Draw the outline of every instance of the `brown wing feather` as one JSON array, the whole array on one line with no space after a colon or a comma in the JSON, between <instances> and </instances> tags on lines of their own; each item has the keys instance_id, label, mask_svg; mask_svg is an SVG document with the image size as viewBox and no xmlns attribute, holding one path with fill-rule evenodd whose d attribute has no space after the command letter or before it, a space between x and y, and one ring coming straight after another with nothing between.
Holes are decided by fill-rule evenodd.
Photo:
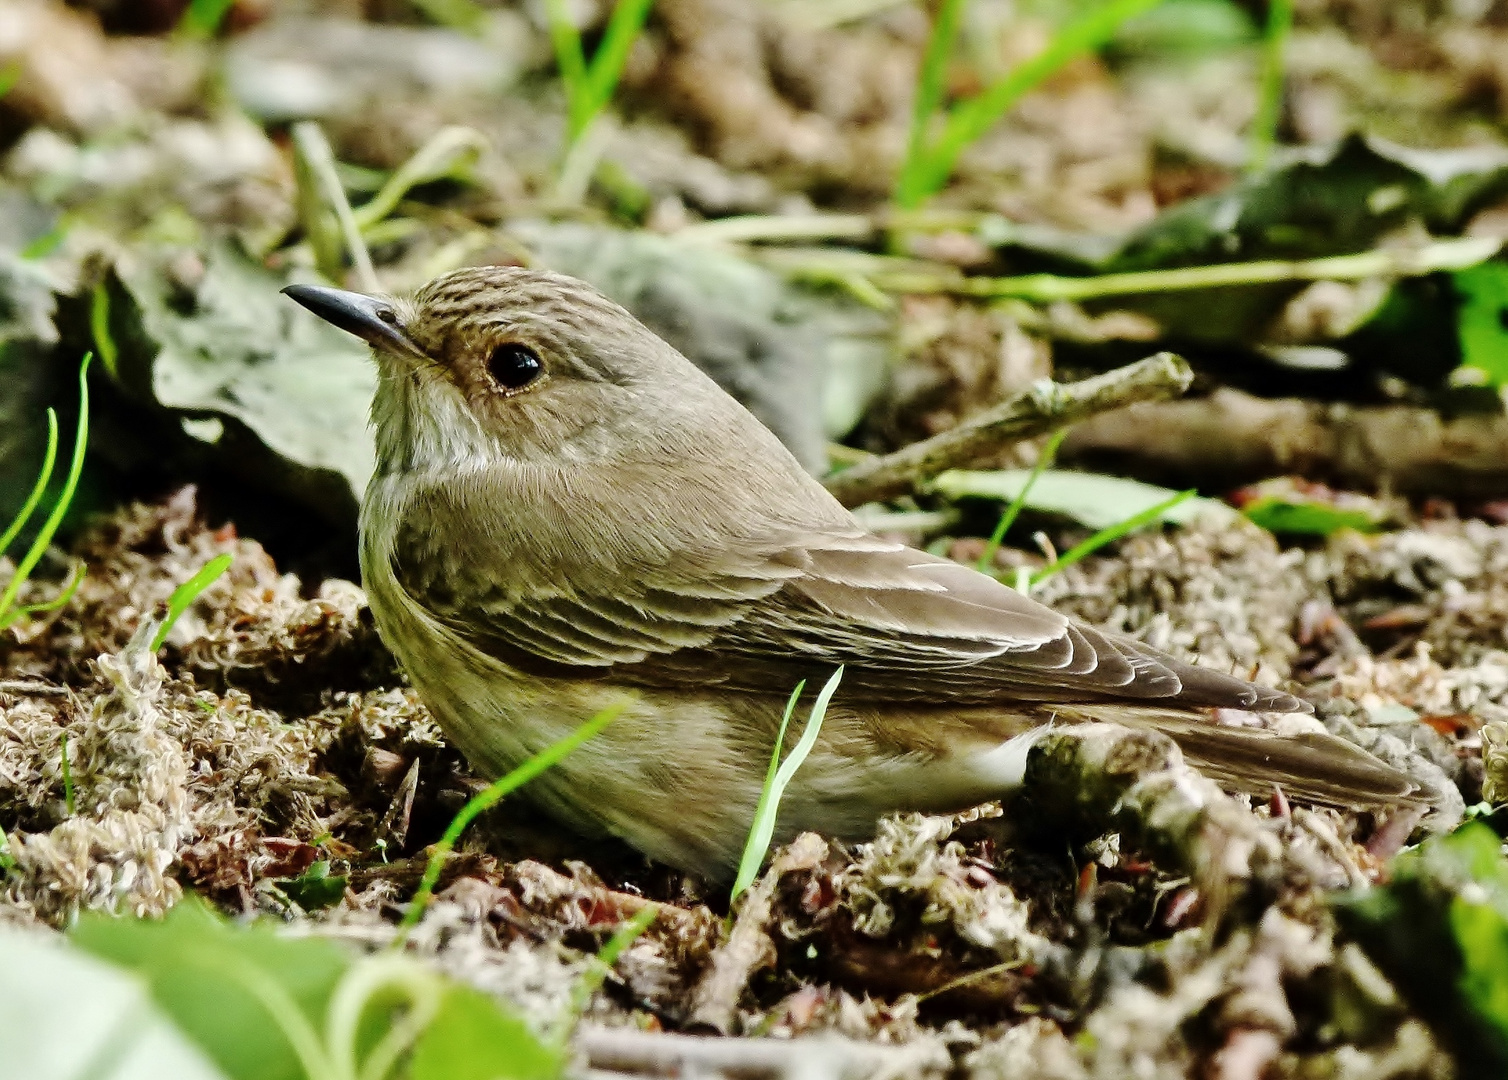
<instances>
[{"instance_id":1,"label":"brown wing feather","mask_svg":"<svg viewBox=\"0 0 1508 1080\"><path fill-rule=\"evenodd\" d=\"M416 600L478 646L523 670L644 685L708 685L783 694L800 679L825 679L838 664L846 665L844 693L851 698L987 704L994 701L1071 702L1157 701L1289 711L1308 707L1298 700L1213 671L1191 666L1132 640L1086 627L967 567L867 535L853 525L808 532L773 527L763 536L662 552L622 551L609 534L598 549L571 550L567 543L548 544L535 561L521 544L514 559L458 564L444 553L477 549L478 538L452 535L453 523L478 520L457 508L431 508L425 530L400 529L394 549L394 571Z\"/></svg>"},{"instance_id":2,"label":"brown wing feather","mask_svg":"<svg viewBox=\"0 0 1508 1080\"><path fill-rule=\"evenodd\" d=\"M1402 772L1387 765L1350 742L1324 732L1281 733L1267 729L1228 727L1165 708L1068 708L1067 716L1134 726L1152 727L1172 737L1189 763L1223 786L1266 798L1279 785L1287 795L1317 803L1351 809L1402 803L1428 805L1433 797Z\"/></svg>"}]
</instances>

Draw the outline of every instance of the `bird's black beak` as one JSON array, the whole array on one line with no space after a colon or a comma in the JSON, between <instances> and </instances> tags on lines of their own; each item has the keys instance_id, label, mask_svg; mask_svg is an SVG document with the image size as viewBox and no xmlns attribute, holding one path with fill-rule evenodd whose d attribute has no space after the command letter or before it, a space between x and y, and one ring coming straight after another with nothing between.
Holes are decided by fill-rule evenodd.
<instances>
[{"instance_id":1,"label":"bird's black beak","mask_svg":"<svg viewBox=\"0 0 1508 1080\"><path fill-rule=\"evenodd\" d=\"M422 357L423 353L404 332L397 310L387 301L362 294L318 285L296 284L285 287L282 292L312 312L333 325L361 338L379 350Z\"/></svg>"}]
</instances>

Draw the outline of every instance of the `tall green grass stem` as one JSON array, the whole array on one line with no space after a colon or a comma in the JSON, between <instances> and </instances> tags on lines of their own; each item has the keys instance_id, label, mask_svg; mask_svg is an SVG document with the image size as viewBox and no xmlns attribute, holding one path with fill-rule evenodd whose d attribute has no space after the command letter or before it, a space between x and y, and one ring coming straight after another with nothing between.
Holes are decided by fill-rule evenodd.
<instances>
[{"instance_id":1,"label":"tall green grass stem","mask_svg":"<svg viewBox=\"0 0 1508 1080\"><path fill-rule=\"evenodd\" d=\"M844 668L840 665L820 691L801 737L784 762L776 770L773 760L758 803L730 898L730 904L752 884L768 852L778 817L779 805L787 786L814 746L831 700L842 679ZM781 750L787 725L805 681L799 684L788 703L775 746L776 758Z\"/></svg>"},{"instance_id":2,"label":"tall green grass stem","mask_svg":"<svg viewBox=\"0 0 1508 1080\"><path fill-rule=\"evenodd\" d=\"M651 904L638 912L619 926L595 956L592 966L579 976L572 988L570 1003L564 1014L557 1020L552 1040L563 1052L576 1022L585 1010L595 992L601 986L623 952L646 931L658 915L658 905Z\"/></svg>"},{"instance_id":3,"label":"tall green grass stem","mask_svg":"<svg viewBox=\"0 0 1508 1080\"><path fill-rule=\"evenodd\" d=\"M1293 0L1269 0L1268 15L1263 42L1262 66L1257 111L1251 127L1248 169L1257 172L1265 167L1277 142L1277 131L1281 117L1286 70L1286 49L1294 18Z\"/></svg>"},{"instance_id":4,"label":"tall green grass stem","mask_svg":"<svg viewBox=\"0 0 1508 1080\"><path fill-rule=\"evenodd\" d=\"M1102 547L1130 533L1159 519L1168 511L1197 494L1193 488L1179 493L1115 525L1102 529L1056 558L1053 562L1031 574L1029 581L1030 585L1036 585Z\"/></svg>"},{"instance_id":5,"label":"tall green grass stem","mask_svg":"<svg viewBox=\"0 0 1508 1080\"><path fill-rule=\"evenodd\" d=\"M629 703L623 702L604 709L570 734L535 755L470 799L454 817L440 840L434 846L419 887L404 916L396 943L401 945L409 931L417 924L432 895L446 860L465 829L480 815L517 789L558 763L583 744L597 735L625 711Z\"/></svg>"},{"instance_id":6,"label":"tall green grass stem","mask_svg":"<svg viewBox=\"0 0 1508 1080\"><path fill-rule=\"evenodd\" d=\"M118 350L110 329L110 295L106 284L102 282L95 286L91 296L90 315L90 329L93 342L107 373L114 377L117 373Z\"/></svg>"},{"instance_id":7,"label":"tall green grass stem","mask_svg":"<svg viewBox=\"0 0 1508 1080\"><path fill-rule=\"evenodd\" d=\"M55 466L58 443L58 423L55 409L47 408L48 440L43 462L37 478L26 500L0 538L0 555L4 554L31 518L44 493Z\"/></svg>"},{"instance_id":8,"label":"tall green grass stem","mask_svg":"<svg viewBox=\"0 0 1508 1080\"><path fill-rule=\"evenodd\" d=\"M567 131L569 144L573 144L585 133L612 98L633 45L645 23L653 0L617 0L596 52L589 63L586 59L580 35L572 20L568 0L544 0L550 38L567 97L568 110Z\"/></svg>"},{"instance_id":9,"label":"tall green grass stem","mask_svg":"<svg viewBox=\"0 0 1508 1080\"><path fill-rule=\"evenodd\" d=\"M911 144L896 187L895 202L904 209L912 209L945 185L963 152L993 126L1025 95L1078 56L1097 50L1108 43L1123 22L1156 6L1162 0L1111 0L1059 30L1045 50L1017 66L978 95L953 107L945 116L941 132L930 142L924 135L930 119L913 120ZM958 2L945 0L924 63L918 90L918 106L927 97L940 94L941 73L956 27Z\"/></svg>"},{"instance_id":10,"label":"tall green grass stem","mask_svg":"<svg viewBox=\"0 0 1508 1080\"><path fill-rule=\"evenodd\" d=\"M1006 534L1025 505L1027 497L1041 475L1054 459L1068 429L1064 428L1053 434L1041 452L1025 484L1006 509L986 545L975 567L982 573L990 573L993 562Z\"/></svg>"},{"instance_id":11,"label":"tall green grass stem","mask_svg":"<svg viewBox=\"0 0 1508 1080\"><path fill-rule=\"evenodd\" d=\"M1048 303L1218 287L1297 281L1333 280L1342 281L1381 277L1401 277L1467 269L1493 257L1503 246L1503 240L1493 237L1461 237L1436 241L1416 248L1377 249L1353 254L1292 261L1278 260L1232 263L1076 277L1042 274L998 278L898 271L876 273L870 276L877 286L892 292L937 293Z\"/></svg>"},{"instance_id":12,"label":"tall green grass stem","mask_svg":"<svg viewBox=\"0 0 1508 1080\"><path fill-rule=\"evenodd\" d=\"M34 540L20 561L0 597L0 627L11 625L18 613L14 609L17 596L54 537L73 499L82 470L88 442L89 418L89 402L87 373L93 354L86 353L79 367L79 413L70 467L56 501Z\"/></svg>"}]
</instances>

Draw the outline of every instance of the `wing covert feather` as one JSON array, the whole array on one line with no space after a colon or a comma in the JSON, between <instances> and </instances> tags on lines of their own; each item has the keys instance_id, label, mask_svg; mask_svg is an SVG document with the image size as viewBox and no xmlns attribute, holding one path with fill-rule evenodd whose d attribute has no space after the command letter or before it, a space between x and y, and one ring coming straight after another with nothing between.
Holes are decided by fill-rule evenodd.
<instances>
[{"instance_id":1,"label":"wing covert feather","mask_svg":"<svg viewBox=\"0 0 1508 1080\"><path fill-rule=\"evenodd\" d=\"M842 521L817 531L774 527L733 544L718 536L670 550L635 551L614 535L589 548L547 541L537 552L516 538L501 545L504 558L461 563L447 553L474 549L479 538L453 536L454 522L476 519L455 513L426 515L430 529L398 528L391 561L398 580L417 602L478 647L523 670L652 686L714 685L783 694L800 679L824 679L838 663L846 666L845 694L862 699L973 703L1012 700L1052 703L1175 700L1181 704L1291 710L1305 707L1288 695L1257 690L1242 680L1182 663L1138 642L1085 627L968 567L874 537Z\"/></svg>"}]
</instances>

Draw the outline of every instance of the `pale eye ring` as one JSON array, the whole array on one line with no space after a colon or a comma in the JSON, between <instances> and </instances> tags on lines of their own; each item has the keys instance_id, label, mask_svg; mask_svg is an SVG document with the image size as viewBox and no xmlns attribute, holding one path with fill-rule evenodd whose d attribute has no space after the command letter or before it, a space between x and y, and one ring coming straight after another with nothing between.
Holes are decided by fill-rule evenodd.
<instances>
[{"instance_id":1,"label":"pale eye ring","mask_svg":"<svg viewBox=\"0 0 1508 1080\"><path fill-rule=\"evenodd\" d=\"M537 379L544 372L544 366L537 353L526 345L510 342L497 346L489 355L486 366L489 374L499 387L510 392L522 389Z\"/></svg>"}]
</instances>

